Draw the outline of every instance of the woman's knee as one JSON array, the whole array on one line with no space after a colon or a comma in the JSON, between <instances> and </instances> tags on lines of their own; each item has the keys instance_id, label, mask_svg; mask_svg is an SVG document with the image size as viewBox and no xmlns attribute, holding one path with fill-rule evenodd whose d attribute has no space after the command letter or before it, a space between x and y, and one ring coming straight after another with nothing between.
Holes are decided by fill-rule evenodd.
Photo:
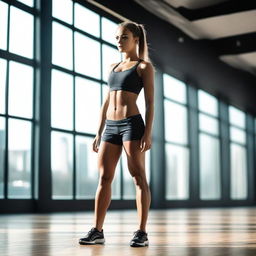
<instances>
[{"instance_id":1,"label":"woman's knee","mask_svg":"<svg viewBox=\"0 0 256 256\"><path fill-rule=\"evenodd\" d=\"M132 175L134 182L134 184L142 189L146 189L148 188L148 184L147 181L146 176L140 173L135 173L137 174Z\"/></svg>"},{"instance_id":2,"label":"woman's knee","mask_svg":"<svg viewBox=\"0 0 256 256\"><path fill-rule=\"evenodd\" d=\"M113 175L111 175L107 173L102 173L104 174L100 174L99 179L99 183L102 185L107 185L112 183L113 179Z\"/></svg>"}]
</instances>

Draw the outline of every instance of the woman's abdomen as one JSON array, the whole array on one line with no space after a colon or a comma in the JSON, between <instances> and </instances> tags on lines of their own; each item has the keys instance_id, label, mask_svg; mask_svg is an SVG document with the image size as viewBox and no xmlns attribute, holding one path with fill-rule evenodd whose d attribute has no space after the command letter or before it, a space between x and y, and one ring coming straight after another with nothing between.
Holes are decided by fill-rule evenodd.
<instances>
[{"instance_id":1,"label":"woman's abdomen","mask_svg":"<svg viewBox=\"0 0 256 256\"><path fill-rule=\"evenodd\" d=\"M115 94L110 97L110 101L106 112L106 119L117 120L119 120L125 118L129 116L138 114L140 113L138 107L136 103L136 100L137 98L126 96L128 95L126 95Z\"/></svg>"}]
</instances>

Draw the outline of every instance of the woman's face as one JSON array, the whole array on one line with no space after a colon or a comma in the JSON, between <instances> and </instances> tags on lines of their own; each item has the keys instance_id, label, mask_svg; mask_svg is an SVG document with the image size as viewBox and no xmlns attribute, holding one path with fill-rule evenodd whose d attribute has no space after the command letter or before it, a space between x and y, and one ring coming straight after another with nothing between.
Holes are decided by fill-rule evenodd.
<instances>
[{"instance_id":1,"label":"woman's face","mask_svg":"<svg viewBox=\"0 0 256 256\"><path fill-rule=\"evenodd\" d=\"M117 28L115 37L117 46L119 51L122 52L127 52L136 49L136 41L138 38L133 36L132 32L128 29L124 27L121 26Z\"/></svg>"}]
</instances>

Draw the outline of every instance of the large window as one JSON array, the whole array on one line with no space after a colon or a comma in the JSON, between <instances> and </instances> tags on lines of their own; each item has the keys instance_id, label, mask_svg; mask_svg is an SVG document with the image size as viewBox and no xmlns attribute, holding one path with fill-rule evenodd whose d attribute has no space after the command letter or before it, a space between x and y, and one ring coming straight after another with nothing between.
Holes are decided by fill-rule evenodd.
<instances>
[{"instance_id":1,"label":"large window","mask_svg":"<svg viewBox=\"0 0 256 256\"><path fill-rule=\"evenodd\" d=\"M107 84L110 64L120 62L123 55L117 50L115 35L118 20L88 1L64 0L37 1L33 0L0 0L0 199L4 206L0 209L11 209L8 199L18 200L17 209L22 210L34 209L34 199L38 199L38 210L45 210L45 204L50 208L46 210L65 209L67 204L75 204L80 208L83 202L63 202L63 200L94 200L100 172L98 168L98 154L91 149L99 125L100 109L109 89ZM146 151L146 177L155 192L164 182L165 193L163 197L161 189L154 199L161 205L205 205L217 203L209 200L223 200L231 205L236 204L235 200L248 200L244 203L250 203L253 195L253 172L256 143L252 139L256 134L256 119L253 127L251 116L234 107L195 87L189 87L182 81L167 74L163 74L163 99L159 97L162 92L156 95L156 115L163 118L155 128L161 127L165 130L156 131L156 149ZM124 147L119 161L118 161L112 186L112 200L136 200L134 180L129 171ZM140 112L145 122L145 95L142 89L137 101ZM155 153L154 162L156 169L152 177L156 178L152 183L150 179L150 167L151 153ZM48 199L55 199L52 207ZM162 171L161 166L166 166Z\"/></svg>"},{"instance_id":2,"label":"large window","mask_svg":"<svg viewBox=\"0 0 256 256\"><path fill-rule=\"evenodd\" d=\"M230 131L230 135L231 169L230 180L231 178L231 199L247 199L247 185L248 187L247 181L248 177L247 176L247 167L246 132L246 124L245 117L246 119L245 113L238 109L232 106L229 106L229 113Z\"/></svg>"},{"instance_id":3,"label":"large window","mask_svg":"<svg viewBox=\"0 0 256 256\"><path fill-rule=\"evenodd\" d=\"M220 146L219 131L218 108L218 102L216 98L205 92L199 89L198 94L199 120L199 156L200 174L199 178L200 182L200 199L211 200L209 199L220 200L221 198L221 185L220 162Z\"/></svg>"},{"instance_id":4,"label":"large window","mask_svg":"<svg viewBox=\"0 0 256 256\"><path fill-rule=\"evenodd\" d=\"M118 51L115 42L115 32L117 24L85 7L70 0L52 0L52 72L51 95L51 120L52 132L51 139L52 155L51 159L52 173L53 199L93 199L97 188L99 172L97 165L97 153L92 151L92 142L98 128L100 113L100 108L108 91L107 81L108 77L108 69L110 64L121 61L121 55ZM112 186L112 199L135 199L135 191L132 178L127 168L126 157L124 151L117 165L115 177ZM144 96L142 91L138 100L140 110L144 118L145 112L143 100ZM149 179L149 153L146 152L146 170ZM123 194L121 195L121 184L123 184Z\"/></svg>"},{"instance_id":5,"label":"large window","mask_svg":"<svg viewBox=\"0 0 256 256\"><path fill-rule=\"evenodd\" d=\"M166 191L165 196L167 200L172 200L189 199L189 152L188 145L187 122L187 97L186 86L183 82L176 79L167 74L163 74L164 94L164 113L165 135L165 139L166 179Z\"/></svg>"},{"instance_id":6,"label":"large window","mask_svg":"<svg viewBox=\"0 0 256 256\"><path fill-rule=\"evenodd\" d=\"M33 198L34 194L32 181L34 172L32 165L33 151L33 132L34 124L33 120L34 116L34 108L33 104L34 98L34 48L35 43L34 38L35 33L34 26L35 11L33 7L33 1L19 1L23 4L12 1L12 5L7 2L0 1L0 32L1 36L0 43L0 198L27 199Z\"/></svg>"}]
</instances>

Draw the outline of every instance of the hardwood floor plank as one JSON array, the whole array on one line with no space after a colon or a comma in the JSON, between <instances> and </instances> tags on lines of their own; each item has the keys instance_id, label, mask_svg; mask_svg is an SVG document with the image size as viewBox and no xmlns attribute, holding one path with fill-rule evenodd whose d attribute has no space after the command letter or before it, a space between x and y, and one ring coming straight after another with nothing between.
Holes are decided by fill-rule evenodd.
<instances>
[{"instance_id":1,"label":"hardwood floor plank","mask_svg":"<svg viewBox=\"0 0 256 256\"><path fill-rule=\"evenodd\" d=\"M108 211L105 220L103 228L106 241L104 245L79 245L78 240L86 234L92 226L93 220L93 212L63 213L41 214L26 214L0 215L0 256L39 255L55 256L58 255L69 256L73 255L82 256L88 255L133 256L154 256L158 255L179 256L187 255L206 256L247 256L256 255L256 208L252 207L238 207L240 208L183 209L161 210L150 210L147 224L147 228L149 243L149 247L137 248L130 247L129 244L134 232L138 229L137 211L133 210Z\"/></svg>"}]
</instances>

